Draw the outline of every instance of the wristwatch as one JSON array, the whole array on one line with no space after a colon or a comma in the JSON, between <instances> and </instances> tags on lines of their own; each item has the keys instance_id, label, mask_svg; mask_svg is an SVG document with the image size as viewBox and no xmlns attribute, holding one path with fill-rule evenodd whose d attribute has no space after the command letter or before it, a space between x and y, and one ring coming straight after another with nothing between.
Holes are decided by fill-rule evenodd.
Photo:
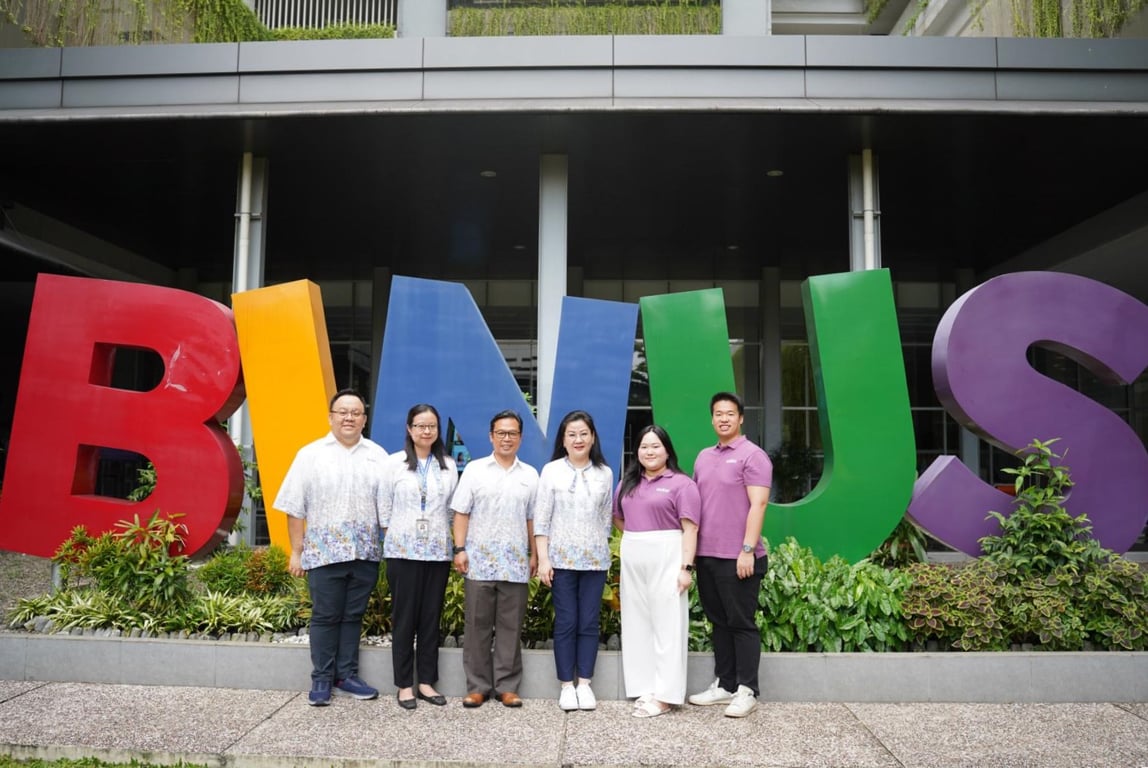
<instances>
[{"instance_id":1,"label":"wristwatch","mask_svg":"<svg viewBox=\"0 0 1148 768\"><path fill-rule=\"evenodd\" d=\"M466 551L465 545L463 546L456 546L452 547L452 553L456 555L462 553Z\"/></svg>"},{"instance_id":2,"label":"wristwatch","mask_svg":"<svg viewBox=\"0 0 1148 768\"><path fill-rule=\"evenodd\" d=\"M683 564L681 567L682 570L689 572L693 572L695 569L695 564Z\"/></svg>"},{"instance_id":3,"label":"wristwatch","mask_svg":"<svg viewBox=\"0 0 1148 768\"><path fill-rule=\"evenodd\" d=\"M752 553L754 550L754 546L749 544L743 544L740 550L744 553Z\"/></svg>"}]
</instances>

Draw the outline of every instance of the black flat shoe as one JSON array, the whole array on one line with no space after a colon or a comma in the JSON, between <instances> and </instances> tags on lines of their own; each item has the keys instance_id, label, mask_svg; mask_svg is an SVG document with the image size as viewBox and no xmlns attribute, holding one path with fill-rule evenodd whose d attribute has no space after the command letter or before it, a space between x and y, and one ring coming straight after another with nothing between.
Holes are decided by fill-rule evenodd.
<instances>
[{"instance_id":1,"label":"black flat shoe","mask_svg":"<svg viewBox=\"0 0 1148 768\"><path fill-rule=\"evenodd\" d=\"M417 700L413 698L411 699L405 699L398 698L398 694L396 692L396 699L400 707L406 710L414 710L417 706Z\"/></svg>"},{"instance_id":2,"label":"black flat shoe","mask_svg":"<svg viewBox=\"0 0 1148 768\"><path fill-rule=\"evenodd\" d=\"M428 695L424 694L420 691L416 691L417 698L436 706L445 706L447 702L446 698L440 694Z\"/></svg>"}]
</instances>

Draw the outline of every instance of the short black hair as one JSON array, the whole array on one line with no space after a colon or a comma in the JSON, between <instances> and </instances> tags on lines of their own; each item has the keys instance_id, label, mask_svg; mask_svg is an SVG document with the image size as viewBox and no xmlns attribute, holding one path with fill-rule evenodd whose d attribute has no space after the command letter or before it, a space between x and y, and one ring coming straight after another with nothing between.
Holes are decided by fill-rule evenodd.
<instances>
[{"instance_id":1,"label":"short black hair","mask_svg":"<svg viewBox=\"0 0 1148 768\"><path fill-rule=\"evenodd\" d=\"M351 388L346 388L336 392L329 402L329 410L333 409L335 402L343 396L353 396L360 400L365 411L367 407L364 397L355 389Z\"/></svg>"},{"instance_id":2,"label":"short black hair","mask_svg":"<svg viewBox=\"0 0 1148 768\"><path fill-rule=\"evenodd\" d=\"M711 397L710 405L711 415L717 402L724 401L729 401L734 403L737 409L739 415L744 415L744 407L742 401L738 395L732 392L723 391L715 394Z\"/></svg>"},{"instance_id":3,"label":"short black hair","mask_svg":"<svg viewBox=\"0 0 1148 768\"><path fill-rule=\"evenodd\" d=\"M494 433L494 427L496 422L503 419L512 418L516 420L518 427L518 429L521 433L523 426L523 421L521 416L515 411L510 409L506 409L495 414L492 418L490 424L490 432Z\"/></svg>"}]
</instances>

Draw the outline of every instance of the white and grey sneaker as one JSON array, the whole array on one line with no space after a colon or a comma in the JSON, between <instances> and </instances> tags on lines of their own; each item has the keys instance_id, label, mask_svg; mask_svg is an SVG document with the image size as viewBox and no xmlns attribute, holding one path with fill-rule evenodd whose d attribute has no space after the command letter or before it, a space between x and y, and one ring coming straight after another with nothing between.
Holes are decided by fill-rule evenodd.
<instances>
[{"instance_id":1,"label":"white and grey sneaker","mask_svg":"<svg viewBox=\"0 0 1148 768\"><path fill-rule=\"evenodd\" d=\"M756 708L757 700L753 690L747 686L741 685L733 696L732 700L724 711L724 715L728 717L739 718L746 717Z\"/></svg>"},{"instance_id":2,"label":"white and grey sneaker","mask_svg":"<svg viewBox=\"0 0 1148 768\"><path fill-rule=\"evenodd\" d=\"M597 705L596 697L588 683L581 683L576 686L576 694L579 710L595 710Z\"/></svg>"},{"instance_id":3,"label":"white and grey sneaker","mask_svg":"<svg viewBox=\"0 0 1148 768\"><path fill-rule=\"evenodd\" d=\"M688 697L688 702L695 705L704 706L722 704L729 704L734 698L734 694L722 688L718 679L715 679L711 685L705 690L701 692Z\"/></svg>"},{"instance_id":4,"label":"white and grey sneaker","mask_svg":"<svg viewBox=\"0 0 1148 768\"><path fill-rule=\"evenodd\" d=\"M561 687L559 701L559 707L564 711L573 711L579 709L579 701L574 685L565 685Z\"/></svg>"}]
</instances>

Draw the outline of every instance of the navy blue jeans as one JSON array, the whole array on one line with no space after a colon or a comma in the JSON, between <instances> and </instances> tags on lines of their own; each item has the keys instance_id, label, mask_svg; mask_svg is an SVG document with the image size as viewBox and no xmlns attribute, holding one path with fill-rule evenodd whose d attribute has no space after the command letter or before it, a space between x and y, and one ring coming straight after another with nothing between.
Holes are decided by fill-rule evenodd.
<instances>
[{"instance_id":1,"label":"navy blue jeans","mask_svg":"<svg viewBox=\"0 0 1148 768\"><path fill-rule=\"evenodd\" d=\"M307 571L308 585L312 601L312 613L310 625L310 650L313 667L312 679L335 681L346 679L357 674L362 621L369 599L378 579L379 565L377 561L355 560L318 567Z\"/></svg>"},{"instance_id":2,"label":"navy blue jeans","mask_svg":"<svg viewBox=\"0 0 1148 768\"><path fill-rule=\"evenodd\" d=\"M600 639L599 620L603 590L607 575L607 571L583 571L563 569L555 569L552 581L552 602L555 613L554 634L554 648L557 678L562 682L574 681L576 676L587 679L593 676Z\"/></svg>"}]
</instances>

